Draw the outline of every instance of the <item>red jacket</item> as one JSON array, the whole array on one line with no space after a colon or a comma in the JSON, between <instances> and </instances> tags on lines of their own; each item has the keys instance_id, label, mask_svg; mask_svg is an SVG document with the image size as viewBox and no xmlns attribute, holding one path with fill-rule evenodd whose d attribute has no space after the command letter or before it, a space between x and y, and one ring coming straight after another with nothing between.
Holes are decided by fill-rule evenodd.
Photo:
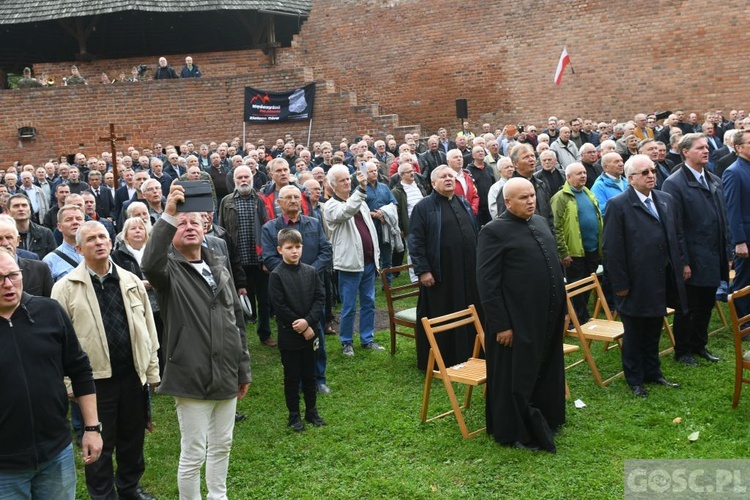
<instances>
[{"instance_id":1,"label":"red jacket","mask_svg":"<svg viewBox=\"0 0 750 500\"><path fill-rule=\"evenodd\" d=\"M475 216L478 215L479 205L479 197L472 178L467 171L463 170L463 175L467 185L467 189L468 193L464 193L463 186L456 177L454 193L465 198L470 205Z\"/></svg>"}]
</instances>

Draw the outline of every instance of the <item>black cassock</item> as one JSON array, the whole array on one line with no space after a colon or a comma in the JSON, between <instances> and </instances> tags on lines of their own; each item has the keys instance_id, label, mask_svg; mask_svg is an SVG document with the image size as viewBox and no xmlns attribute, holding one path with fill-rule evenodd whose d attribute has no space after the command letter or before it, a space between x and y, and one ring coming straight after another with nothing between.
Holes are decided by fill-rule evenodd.
<instances>
[{"instance_id":1,"label":"black cassock","mask_svg":"<svg viewBox=\"0 0 750 500\"><path fill-rule=\"evenodd\" d=\"M517 442L538 446L549 451L556 451L552 431L565 422L565 386L562 338L565 309L565 292L562 272L557 256L555 239L546 220L534 214L528 221L506 211L480 231L477 248L477 285L485 316L484 325L486 337L488 380L486 407L487 432L499 443L510 444ZM507 329L513 329L512 348L497 344L496 334Z\"/></svg>"},{"instance_id":2,"label":"black cassock","mask_svg":"<svg viewBox=\"0 0 750 500\"><path fill-rule=\"evenodd\" d=\"M440 264L442 279L431 287L421 286L417 304L417 324L416 333L417 365L420 370L426 370L430 347L425 331L421 324L421 317L433 318L467 308L471 303L476 306L481 318L481 310L476 284L476 236L474 222L456 197L449 198L438 196L441 218L440 225ZM471 356L476 336L475 327L468 325L455 330L439 334L436 338L446 366L451 366L465 361Z\"/></svg>"}]
</instances>

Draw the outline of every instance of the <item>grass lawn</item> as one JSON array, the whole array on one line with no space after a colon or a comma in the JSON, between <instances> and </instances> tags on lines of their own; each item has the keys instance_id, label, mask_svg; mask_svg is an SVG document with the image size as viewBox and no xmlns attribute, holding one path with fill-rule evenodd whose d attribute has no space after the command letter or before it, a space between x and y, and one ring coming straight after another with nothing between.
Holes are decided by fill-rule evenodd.
<instances>
[{"instance_id":1,"label":"grass lawn","mask_svg":"<svg viewBox=\"0 0 750 500\"><path fill-rule=\"evenodd\" d=\"M337 337L326 337L329 356L327 378L333 394L317 398L319 411L329 424L322 428L309 427L300 434L287 430L279 351L260 344L251 324L248 333L254 379L247 398L239 402L238 410L248 414L248 419L236 425L228 479L229 498L623 498L623 462L628 459L658 459L748 458L750 396L746 394L736 411L731 409L734 366L730 328L726 328L711 336L708 347L724 361L691 368L676 364L669 355L662 358L664 376L681 384L679 390L651 386L649 398L634 398L621 377L606 388L596 386L587 364L581 364L566 372L572 396L567 403L567 423L556 440L559 453L531 452L501 447L485 434L463 441L454 417L423 425L419 420L424 374L416 369L414 340L399 337L397 355L356 349L354 358L343 358ZM179 432L173 398L159 395L154 398L155 431L146 437L146 471L141 485L159 498L177 498L176 473L179 454ZM621 369L618 349L604 353L597 343L593 349L604 378ZM476 391L467 421L470 428L484 426L484 404L480 391ZM441 381L432 385L431 414L449 406ZM82 467L79 460L78 497L87 499ZM388 331L379 331L375 339L387 347ZM700 430L700 440L690 443L687 436ZM577 410L572 402L580 398L588 406ZM378 285L378 308L386 307ZM721 327L715 312L711 330ZM682 424L673 424L675 417L682 417Z\"/></svg>"}]
</instances>

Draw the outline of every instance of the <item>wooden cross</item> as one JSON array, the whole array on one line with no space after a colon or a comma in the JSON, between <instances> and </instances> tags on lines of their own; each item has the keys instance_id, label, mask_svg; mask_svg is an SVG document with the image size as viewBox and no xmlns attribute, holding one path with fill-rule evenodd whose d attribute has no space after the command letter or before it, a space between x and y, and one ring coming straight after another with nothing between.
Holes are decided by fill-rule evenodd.
<instances>
[{"instance_id":1,"label":"wooden cross","mask_svg":"<svg viewBox=\"0 0 750 500\"><path fill-rule=\"evenodd\" d=\"M122 141L126 140L126 137L118 137L115 132L115 125L110 122L109 127L110 132L108 137L100 137L98 142L109 142L111 147L112 161L114 180L115 190L118 186L119 181L118 176L117 165L116 144L118 141Z\"/></svg>"}]
</instances>

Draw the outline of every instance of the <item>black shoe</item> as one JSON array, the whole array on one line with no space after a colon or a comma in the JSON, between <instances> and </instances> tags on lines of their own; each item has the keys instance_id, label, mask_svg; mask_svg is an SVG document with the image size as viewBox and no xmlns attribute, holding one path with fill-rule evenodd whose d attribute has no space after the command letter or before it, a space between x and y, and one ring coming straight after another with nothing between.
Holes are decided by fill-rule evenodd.
<instances>
[{"instance_id":1,"label":"black shoe","mask_svg":"<svg viewBox=\"0 0 750 500\"><path fill-rule=\"evenodd\" d=\"M130 495L119 495L119 499L124 500L156 500L155 496L143 490L141 486L138 486L134 492Z\"/></svg>"},{"instance_id":2,"label":"black shoe","mask_svg":"<svg viewBox=\"0 0 750 500\"><path fill-rule=\"evenodd\" d=\"M691 355L682 355L678 357L677 356L676 361L686 366L699 366L699 365L696 359Z\"/></svg>"},{"instance_id":3,"label":"black shoe","mask_svg":"<svg viewBox=\"0 0 750 500\"><path fill-rule=\"evenodd\" d=\"M325 421L321 418L316 409L313 409L305 412L305 421L317 427L320 427L326 425Z\"/></svg>"},{"instance_id":4,"label":"black shoe","mask_svg":"<svg viewBox=\"0 0 750 500\"><path fill-rule=\"evenodd\" d=\"M646 398L648 396L648 392L644 386L642 385L632 385L634 386L630 386L630 388L633 393L636 397Z\"/></svg>"},{"instance_id":5,"label":"black shoe","mask_svg":"<svg viewBox=\"0 0 750 500\"><path fill-rule=\"evenodd\" d=\"M248 418L247 414L237 412L235 415L235 423L241 422L242 421Z\"/></svg>"},{"instance_id":6,"label":"black shoe","mask_svg":"<svg viewBox=\"0 0 750 500\"><path fill-rule=\"evenodd\" d=\"M295 412L291 412L289 415L288 424L287 426L297 432L300 432L304 430L304 425L302 421L299 413Z\"/></svg>"},{"instance_id":7,"label":"black shoe","mask_svg":"<svg viewBox=\"0 0 750 500\"><path fill-rule=\"evenodd\" d=\"M710 362L717 362L722 361L717 357L711 354L708 350L704 348L700 351L694 354L699 357L704 359Z\"/></svg>"},{"instance_id":8,"label":"black shoe","mask_svg":"<svg viewBox=\"0 0 750 500\"><path fill-rule=\"evenodd\" d=\"M679 388L679 383L676 383L668 381L667 379L662 376L662 377L659 378L654 380L649 381L649 383L657 384L665 386L671 388Z\"/></svg>"},{"instance_id":9,"label":"black shoe","mask_svg":"<svg viewBox=\"0 0 750 500\"><path fill-rule=\"evenodd\" d=\"M540 447L532 443L522 443L517 441L515 442L511 445L515 448L522 449L530 451L539 451Z\"/></svg>"}]
</instances>

